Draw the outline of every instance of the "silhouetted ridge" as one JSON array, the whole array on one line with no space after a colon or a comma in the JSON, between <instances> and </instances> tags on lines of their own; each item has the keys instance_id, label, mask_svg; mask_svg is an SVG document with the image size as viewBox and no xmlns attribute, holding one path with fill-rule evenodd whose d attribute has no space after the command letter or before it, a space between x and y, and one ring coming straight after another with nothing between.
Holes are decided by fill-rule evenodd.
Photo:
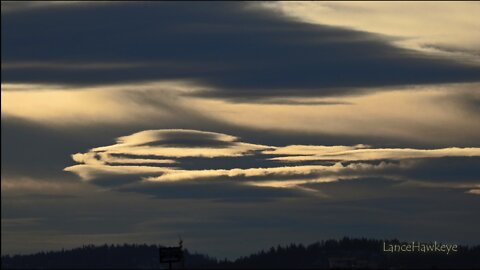
<instances>
[{"instance_id":1,"label":"silhouetted ridge","mask_svg":"<svg viewBox=\"0 0 480 270\"><path fill-rule=\"evenodd\" d=\"M383 240L344 238L340 240L330 240L317 242L307 246L300 244L290 244L286 246L278 246L233 260L218 260L203 254L191 253L184 249L185 267L189 269L196 268L216 268L220 269L229 268L285 268L314 268L318 269L339 268L411 268L480 269L480 246L469 247L459 246L458 252L447 255L443 253L389 253L383 252ZM25 269L44 268L48 269L63 268L92 269L92 268L165 269L167 265L160 265L158 261L158 245L137 245L125 244L123 245L109 245L97 246L89 245L74 249L50 252L43 252L27 255L2 256L2 269L17 268ZM388 240L387 243L402 243L397 240Z\"/></svg>"}]
</instances>

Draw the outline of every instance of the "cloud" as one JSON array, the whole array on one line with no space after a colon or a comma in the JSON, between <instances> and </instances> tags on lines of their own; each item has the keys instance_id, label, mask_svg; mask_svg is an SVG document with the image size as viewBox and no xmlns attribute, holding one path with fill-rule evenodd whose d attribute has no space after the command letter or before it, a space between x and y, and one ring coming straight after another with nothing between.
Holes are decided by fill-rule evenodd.
<instances>
[{"instance_id":1,"label":"cloud","mask_svg":"<svg viewBox=\"0 0 480 270\"><path fill-rule=\"evenodd\" d=\"M24 3L2 2L2 252L25 252L73 247L88 243L112 243L165 241L175 243L178 233L186 237L189 247L217 256L247 254L262 246L270 246L282 238L286 243L345 236L438 240L439 235L452 242L478 242L479 183L478 128L479 115L478 82L479 67L464 57L476 53L476 46L460 37L457 44L436 42L425 32L413 43L424 46L421 53L413 46L398 48L400 38L392 32L376 32L365 28L349 29L332 25L305 23L251 3L93 3ZM423 53L433 48L443 51L451 58ZM289 162L277 158L293 159L297 157L313 159ZM472 32L470 26L457 33Z\"/></svg>"},{"instance_id":2,"label":"cloud","mask_svg":"<svg viewBox=\"0 0 480 270\"><path fill-rule=\"evenodd\" d=\"M2 116L11 116L35 121L47 125L72 125L81 123L89 125L96 123L138 124L152 120L167 122L178 122L201 117L196 111L194 115L177 97L183 93L190 91L197 88L187 82L169 81L163 81L153 83L113 85L94 87L74 87L66 85L30 84L16 84L2 83Z\"/></svg>"},{"instance_id":3,"label":"cloud","mask_svg":"<svg viewBox=\"0 0 480 270\"><path fill-rule=\"evenodd\" d=\"M90 152L84 154L80 153L72 155L73 160L85 165L77 165L66 168L65 170L75 172L85 179L91 179L98 175L115 174L166 173L176 169L174 168L159 166L165 163L169 164L177 162L169 158L202 157L206 158L223 157L233 157L246 155L252 152L270 148L267 146L238 142L236 137L218 133L193 130L178 130L152 130L142 131L131 135L118 138L116 144L109 146L93 148ZM135 166L115 165L118 160L119 155L123 157L121 160L123 164L138 164ZM157 164L158 166L141 166L143 160L148 164Z\"/></svg>"},{"instance_id":4,"label":"cloud","mask_svg":"<svg viewBox=\"0 0 480 270\"><path fill-rule=\"evenodd\" d=\"M287 132L295 131L312 133L320 135L349 136L355 136L351 143L363 143L377 145L380 140L388 140L390 145L396 147L404 141L408 141L408 145L416 144L415 147L422 147L477 146L476 140L480 135L480 129L476 123L480 121L480 114L478 108L479 83L466 83L464 84L440 84L399 88L383 88L378 92L361 95L330 98L307 98L312 104L300 104L293 99L294 106L289 104L248 102L244 99L239 102L220 99L207 99L201 98L189 99L190 107L203 112L212 117L242 126L252 127L263 131L272 130ZM333 102L337 103L326 106L318 105L313 102Z\"/></svg>"},{"instance_id":5,"label":"cloud","mask_svg":"<svg viewBox=\"0 0 480 270\"><path fill-rule=\"evenodd\" d=\"M73 4L78 6L79 5L86 4L88 5L89 3L81 1L40 1L42 2L36 1L29 1L17 2L5 1L1 3L2 10L1 8L2 15L7 13L16 12L29 11L33 9L38 9L47 8L49 9L59 7L63 7L68 6Z\"/></svg>"},{"instance_id":6,"label":"cloud","mask_svg":"<svg viewBox=\"0 0 480 270\"><path fill-rule=\"evenodd\" d=\"M205 157L207 158L241 156L253 151L257 151L270 148L267 146L245 143L237 141L238 138L229 135L212 132L199 131L195 130L154 130L142 131L129 136L119 137L116 145L95 148L91 150L94 152L113 154L122 154L144 156L177 157Z\"/></svg>"},{"instance_id":7,"label":"cloud","mask_svg":"<svg viewBox=\"0 0 480 270\"><path fill-rule=\"evenodd\" d=\"M261 98L297 96L334 96L369 91L381 91L384 86L478 81L480 67L444 59L429 57L391 45L388 38L365 32L330 26L299 22L271 10L260 8L256 4L240 3L200 4L143 2L78 5L59 5L54 8L33 8L18 12L9 12L2 14L2 83L48 83L74 85L98 85L165 80L187 80L207 87L194 95L206 97L220 97L234 100L249 97Z\"/></svg>"},{"instance_id":8,"label":"cloud","mask_svg":"<svg viewBox=\"0 0 480 270\"><path fill-rule=\"evenodd\" d=\"M329 147L323 147L295 146L289 148L287 151L291 156L278 157L272 159L289 162L302 161L325 160L356 161L381 160L386 159L391 160L395 160L419 158L450 157L460 156L465 157L480 156L480 148L471 147L469 148L456 148L456 147L440 149L362 149L353 149L337 151L329 149ZM274 154L282 153L282 148L279 148L279 152L277 153L276 150L267 152L267 153ZM311 153L315 151L315 155Z\"/></svg>"},{"instance_id":9,"label":"cloud","mask_svg":"<svg viewBox=\"0 0 480 270\"><path fill-rule=\"evenodd\" d=\"M467 192L468 193L476 195L480 195L480 189L472 189Z\"/></svg>"},{"instance_id":10,"label":"cloud","mask_svg":"<svg viewBox=\"0 0 480 270\"><path fill-rule=\"evenodd\" d=\"M480 56L477 49L480 45L479 32L480 24L477 18L480 8L477 2L404 2L382 3L360 2L284 2L259 3L259 5L282 13L297 20L317 24L338 26L387 35L391 37L395 45L428 53L444 55L457 60L480 63Z\"/></svg>"},{"instance_id":11,"label":"cloud","mask_svg":"<svg viewBox=\"0 0 480 270\"><path fill-rule=\"evenodd\" d=\"M281 133L304 137L311 136L307 132L333 144L362 143L377 145L430 147L465 146L475 145L476 139L480 134L480 130L475 124L480 121L478 89L479 83L415 86L403 88L382 89L380 93L372 93L356 96L347 96L332 98L301 98L297 97L283 98L253 99L247 97L234 101L212 98L194 97L193 93L207 91L208 87L190 82L174 81L157 81L142 83L83 87L64 85L26 84L2 84L2 117L11 117L20 118L50 126L72 128L79 125L88 126L108 124L129 127L133 130L142 130L150 128L181 128L217 130L224 133L250 131L251 137L258 137L258 130L262 130L262 134L270 133L267 142Z\"/></svg>"},{"instance_id":12,"label":"cloud","mask_svg":"<svg viewBox=\"0 0 480 270\"><path fill-rule=\"evenodd\" d=\"M401 181L427 181L433 187L437 178L445 177L452 182L460 171L464 171L474 167L480 156L480 149L475 147L465 148L454 147L441 149L375 148L366 145L342 146L303 145L269 146L241 142L238 137L220 133L194 130L170 129L172 130L150 130L138 132L128 136L119 137L114 145L93 148L86 153L79 153L72 155L73 160L80 164L65 168L65 170L75 173L85 180L102 182L102 178L108 178L108 185L115 187L124 185L122 181L115 182L115 178L129 175L138 179L126 181L130 190L136 190L135 185L143 185L151 183L147 186L189 182L198 184L221 182L241 186L296 189L315 192L316 190L308 188L308 184L334 182L342 180L352 180L367 177L387 177ZM476 175L477 171L470 171L449 187L456 188L471 188L476 181L468 177ZM430 161L444 158L462 158L460 169L455 166L445 167L436 165ZM253 159L249 167L235 167L237 159ZM184 159L195 158L193 167L190 165L184 166ZM212 159L212 164L196 162L203 159ZM269 161L266 167L258 167L262 160ZM217 159L224 159L223 162L216 162ZM122 163L117 163L120 155ZM442 184L435 187L446 187ZM426 178L426 172L431 176Z\"/></svg>"}]
</instances>

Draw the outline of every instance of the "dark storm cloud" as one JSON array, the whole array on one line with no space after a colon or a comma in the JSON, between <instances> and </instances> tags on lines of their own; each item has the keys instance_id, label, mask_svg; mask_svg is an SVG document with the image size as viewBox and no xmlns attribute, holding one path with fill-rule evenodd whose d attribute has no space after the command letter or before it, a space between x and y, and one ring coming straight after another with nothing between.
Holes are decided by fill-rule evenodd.
<instances>
[{"instance_id":1,"label":"dark storm cloud","mask_svg":"<svg viewBox=\"0 0 480 270\"><path fill-rule=\"evenodd\" d=\"M28 82L82 84L97 84L166 79L187 79L212 87L213 91L197 93L203 96L221 96L229 98L283 96L337 95L353 92L352 87L370 87L430 83L478 81L480 76L480 68L444 60L430 58L391 46L387 39L357 31L292 21L276 13L244 3L162 3L142 2L138 3L119 3L104 5L59 5L54 8L29 9L19 12L7 12L2 15L2 82Z\"/></svg>"}]
</instances>

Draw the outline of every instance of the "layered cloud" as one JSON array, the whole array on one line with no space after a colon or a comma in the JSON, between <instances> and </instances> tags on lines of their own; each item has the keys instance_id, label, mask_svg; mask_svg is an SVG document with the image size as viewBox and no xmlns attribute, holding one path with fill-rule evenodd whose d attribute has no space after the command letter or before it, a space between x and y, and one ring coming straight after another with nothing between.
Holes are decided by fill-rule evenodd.
<instances>
[{"instance_id":1,"label":"layered cloud","mask_svg":"<svg viewBox=\"0 0 480 270\"><path fill-rule=\"evenodd\" d=\"M333 25L387 35L391 37L394 43L399 46L424 52L446 55L454 59L460 59L480 63L480 31L480 23L476 15L480 12L480 4L473 2L388 2L380 3L363 1L321 2L304 1L300 2L278 1L279 2L262 3L258 4L281 12L298 20L310 23Z\"/></svg>"},{"instance_id":2,"label":"layered cloud","mask_svg":"<svg viewBox=\"0 0 480 270\"><path fill-rule=\"evenodd\" d=\"M422 149L366 149L363 147L350 147L352 149L332 151L328 147L308 146L298 146L287 146L286 149L281 149L265 152L268 154L289 154L289 156L277 157L272 159L290 162L301 161L326 160L355 161L380 160L386 159L391 160L395 160L419 158L450 157L454 157L458 156L463 157L480 156L480 148L458 148L456 147L440 149L430 149L428 150Z\"/></svg>"},{"instance_id":3,"label":"layered cloud","mask_svg":"<svg viewBox=\"0 0 480 270\"><path fill-rule=\"evenodd\" d=\"M139 124L151 121L153 119L168 122L201 117L192 115L191 111L178 99L179 95L188 93L202 87L185 82L177 81L162 81L137 84L116 84L94 87L83 87L55 84L16 84L2 83L2 117L17 117L46 125L58 124L63 125L91 124L106 123Z\"/></svg>"},{"instance_id":4,"label":"layered cloud","mask_svg":"<svg viewBox=\"0 0 480 270\"><path fill-rule=\"evenodd\" d=\"M190 130L149 130L118 138L116 145L95 148L91 150L98 153L107 152L111 154L119 154L152 156L169 157L207 157L205 158L241 156L253 151L269 148L265 146L239 142L237 137L219 133Z\"/></svg>"},{"instance_id":5,"label":"layered cloud","mask_svg":"<svg viewBox=\"0 0 480 270\"><path fill-rule=\"evenodd\" d=\"M477 139L480 135L478 101L480 97L480 85L476 83L417 86L412 86L401 88L384 88L379 92L353 96L347 96L331 98L292 98L276 104L275 99L270 102L260 103L247 98L233 102L220 99L190 99L191 108L204 112L213 117L243 126L255 127L260 130L278 130L285 132L299 131L320 134L356 136L354 142L361 142L369 144L374 144L386 138L392 138L390 145L398 144L403 141L415 142L422 146L442 145L448 147L453 145L460 146L477 146Z\"/></svg>"},{"instance_id":6,"label":"layered cloud","mask_svg":"<svg viewBox=\"0 0 480 270\"><path fill-rule=\"evenodd\" d=\"M300 97L251 99L247 95L244 99L231 100L195 96L209 90L207 86L186 81L157 81L134 84L119 84L85 87L62 85L28 84L2 84L2 117L19 118L48 126L67 127L115 125L130 127L124 134L131 131L155 128L186 128L215 130L226 133L243 129L261 130L275 135L280 133L315 134L321 142L325 142L327 136L330 144L348 144L361 142L374 145L378 144L394 146L404 145L426 147L475 146L480 133L477 123L480 119L478 104L480 99L479 84L475 83L414 86L402 88L384 88L381 92L331 98L310 98Z\"/></svg>"},{"instance_id":7,"label":"layered cloud","mask_svg":"<svg viewBox=\"0 0 480 270\"><path fill-rule=\"evenodd\" d=\"M140 82L159 80L187 80L208 86L208 90L196 94L207 97L220 97L240 101L248 97L261 98L303 96L335 96L368 91L382 91L383 87L416 84L479 81L480 67L465 62L422 55L415 51L399 48L391 44L392 38L363 31L368 29L355 30L323 24L312 24L292 19L269 9L259 8L257 4L241 3L156 3L152 2L132 3L114 3L63 5L50 4L50 8L35 8L37 4L21 5L6 5L17 12L2 12L2 83L49 83L73 85L91 85Z\"/></svg>"},{"instance_id":8,"label":"layered cloud","mask_svg":"<svg viewBox=\"0 0 480 270\"><path fill-rule=\"evenodd\" d=\"M72 155L73 160L80 164L65 168L66 171L74 172L83 179L101 183L102 178L108 178L111 186L121 186L124 182L115 183L115 178L130 175L131 181L138 184L146 183L158 185L187 182L210 183L217 181L246 186L276 188L292 188L315 191L307 186L313 183L324 183L350 179L358 179L368 177L386 177L412 183L416 181L427 182L432 186L437 186L468 189L470 193L475 194L478 184L474 178L475 172L470 177L452 176L448 179L449 183L438 184L434 168L425 165L425 160L437 160L447 158L462 158L467 165L471 158L474 164L479 161L480 148L472 147L467 148L417 149L373 148L366 145L342 146L303 145L273 146L245 143L235 136L219 133L194 130L147 130L118 138L116 144L94 148L87 152ZM432 178L427 180L419 171L419 167L431 170ZM248 166L239 166L246 159L254 160ZM211 160L210 164L201 161L206 159ZM267 165L259 168L258 163Z\"/></svg>"},{"instance_id":9,"label":"layered cloud","mask_svg":"<svg viewBox=\"0 0 480 270\"><path fill-rule=\"evenodd\" d=\"M188 248L219 256L247 254L280 242L305 242L343 236L410 239L478 244L479 206L480 68L478 64L478 3L318 3L296 2L255 3L245 2L212 3L134 2L2 2L2 88L1 92L2 216L2 252L25 252L72 247L90 243L175 243L178 233L188 239Z\"/></svg>"}]
</instances>

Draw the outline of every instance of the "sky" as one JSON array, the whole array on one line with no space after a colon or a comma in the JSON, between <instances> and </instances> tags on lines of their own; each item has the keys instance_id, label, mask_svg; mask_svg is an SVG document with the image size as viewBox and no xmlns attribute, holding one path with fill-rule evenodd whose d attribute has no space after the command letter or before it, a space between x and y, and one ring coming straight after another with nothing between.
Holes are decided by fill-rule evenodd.
<instances>
[{"instance_id":1,"label":"sky","mask_svg":"<svg viewBox=\"0 0 480 270\"><path fill-rule=\"evenodd\" d=\"M77 247L85 244L140 243L175 245L180 236L188 249L219 257L233 258L275 245L344 237L396 238L407 241L437 241L458 244L480 244L480 94L480 4L476 2L182 2L1 2L1 245L2 255Z\"/></svg>"}]
</instances>

